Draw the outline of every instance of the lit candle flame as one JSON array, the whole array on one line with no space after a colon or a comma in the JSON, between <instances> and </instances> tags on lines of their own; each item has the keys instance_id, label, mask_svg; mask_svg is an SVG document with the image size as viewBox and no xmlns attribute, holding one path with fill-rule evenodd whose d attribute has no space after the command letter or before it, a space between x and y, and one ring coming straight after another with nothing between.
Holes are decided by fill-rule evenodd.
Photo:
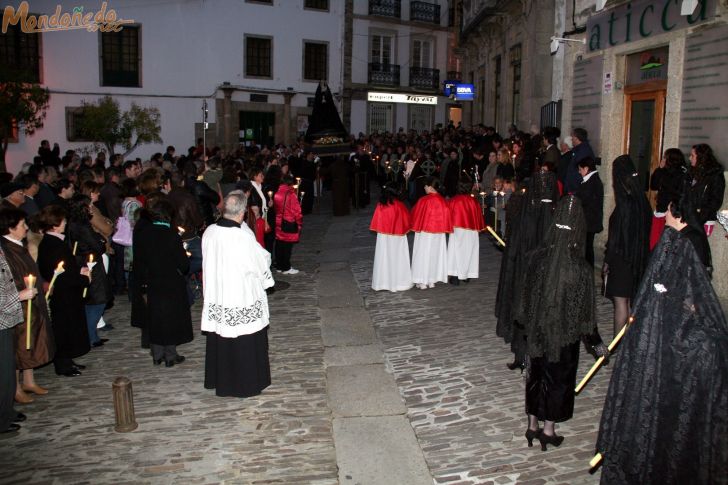
<instances>
[{"instance_id":1,"label":"lit candle flame","mask_svg":"<svg viewBox=\"0 0 728 485\"><path fill-rule=\"evenodd\" d=\"M94 256L93 254L89 254L89 263L93 263L94 261Z\"/></svg>"},{"instance_id":2,"label":"lit candle flame","mask_svg":"<svg viewBox=\"0 0 728 485\"><path fill-rule=\"evenodd\" d=\"M64 270L64 263L62 260L57 266L55 270L55 272L63 272Z\"/></svg>"}]
</instances>

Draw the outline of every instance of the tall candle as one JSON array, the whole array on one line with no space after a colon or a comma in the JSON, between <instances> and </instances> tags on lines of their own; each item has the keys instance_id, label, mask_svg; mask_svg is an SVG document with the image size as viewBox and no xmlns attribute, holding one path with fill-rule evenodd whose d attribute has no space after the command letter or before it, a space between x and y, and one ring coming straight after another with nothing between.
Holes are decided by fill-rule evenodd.
<instances>
[{"instance_id":1,"label":"tall candle","mask_svg":"<svg viewBox=\"0 0 728 485\"><path fill-rule=\"evenodd\" d=\"M27 312L26 335L26 350L30 350L31 346L32 305L32 298L27 300ZM25 278L26 288L29 289L33 289L35 286L35 281L36 279L34 275L30 274Z\"/></svg>"},{"instance_id":2,"label":"tall candle","mask_svg":"<svg viewBox=\"0 0 728 485\"><path fill-rule=\"evenodd\" d=\"M55 270L52 278L49 284L48 290L46 294L46 301L48 302L50 298L54 284L58 276L65 271L64 266L64 261L60 261Z\"/></svg>"},{"instance_id":3,"label":"tall candle","mask_svg":"<svg viewBox=\"0 0 728 485\"><path fill-rule=\"evenodd\" d=\"M94 258L93 254L89 254L89 260L87 264L87 266L89 270L89 275L93 268L93 267L98 263L94 262ZM83 298L86 298L88 290L87 286L84 290L83 294Z\"/></svg>"}]
</instances>

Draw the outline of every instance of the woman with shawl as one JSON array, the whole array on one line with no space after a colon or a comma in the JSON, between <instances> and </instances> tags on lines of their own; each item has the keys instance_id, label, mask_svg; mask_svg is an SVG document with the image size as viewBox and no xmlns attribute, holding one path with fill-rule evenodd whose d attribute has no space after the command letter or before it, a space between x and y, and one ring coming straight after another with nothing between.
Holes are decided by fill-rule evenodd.
<instances>
[{"instance_id":1,"label":"woman with shawl","mask_svg":"<svg viewBox=\"0 0 728 485\"><path fill-rule=\"evenodd\" d=\"M605 401L596 448L603 457L601 484L634 485L651 483L672 484L728 484L728 324L707 272L687 234L672 227L665 227L660 241L655 249L635 299L633 321L623 338Z\"/></svg>"},{"instance_id":2,"label":"woman with shawl","mask_svg":"<svg viewBox=\"0 0 728 485\"><path fill-rule=\"evenodd\" d=\"M558 447L563 441L563 436L556 435L555 423L565 421L573 417L576 376L579 357L579 342L582 338L590 351L596 355L608 357L608 351L602 341L596 328L593 270L585 259L585 239L586 225L580 200L571 194L559 201L549 232L540 248L528 253L526 271L530 283L523 288L523 313L520 320L525 329L528 359L530 363L526 386L526 411L528 415L528 428L525 435L530 447L534 438L539 439L543 452L549 444ZM539 421L544 421L544 429L539 429Z\"/></svg>"},{"instance_id":3,"label":"woman with shawl","mask_svg":"<svg viewBox=\"0 0 728 485\"><path fill-rule=\"evenodd\" d=\"M630 302L634 297L647 264L649 253L649 241L652 213L650 205L639 182L638 174L629 155L621 155L613 161L612 174L615 203L615 207L609 219L607 244L602 272L605 283L605 296L612 299L614 307L614 334L616 335L626 323L630 312Z\"/></svg>"},{"instance_id":4,"label":"woman with shawl","mask_svg":"<svg viewBox=\"0 0 728 485\"><path fill-rule=\"evenodd\" d=\"M372 289L376 291L387 290L394 292L408 290L413 286L407 235L411 228L411 218L408 210L404 203L398 198L399 194L392 184L384 186L380 200L375 210L370 226L370 230L376 232L377 236L372 276Z\"/></svg>"}]
</instances>

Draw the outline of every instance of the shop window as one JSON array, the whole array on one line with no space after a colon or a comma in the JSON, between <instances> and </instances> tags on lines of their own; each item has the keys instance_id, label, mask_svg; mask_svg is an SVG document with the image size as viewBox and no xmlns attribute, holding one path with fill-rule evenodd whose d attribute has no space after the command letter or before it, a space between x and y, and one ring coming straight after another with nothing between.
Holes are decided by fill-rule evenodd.
<instances>
[{"instance_id":1,"label":"shop window","mask_svg":"<svg viewBox=\"0 0 728 485\"><path fill-rule=\"evenodd\" d=\"M392 132L393 112L393 105L384 103L369 103L368 108L368 133L380 132Z\"/></svg>"},{"instance_id":2,"label":"shop window","mask_svg":"<svg viewBox=\"0 0 728 485\"><path fill-rule=\"evenodd\" d=\"M426 131L432 130L434 110L431 106L426 106L410 105L409 112L408 128L419 133Z\"/></svg>"}]
</instances>

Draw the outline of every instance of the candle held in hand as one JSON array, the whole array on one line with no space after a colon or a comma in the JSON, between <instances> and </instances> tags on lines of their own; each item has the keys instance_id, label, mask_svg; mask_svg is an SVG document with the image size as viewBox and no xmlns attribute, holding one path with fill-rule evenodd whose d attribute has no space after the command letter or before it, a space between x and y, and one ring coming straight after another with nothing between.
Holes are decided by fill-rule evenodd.
<instances>
[{"instance_id":1,"label":"candle held in hand","mask_svg":"<svg viewBox=\"0 0 728 485\"><path fill-rule=\"evenodd\" d=\"M27 310L26 333L26 350L30 350L31 346L31 339L32 305L32 298L27 300ZM33 289L35 286L36 277L31 274L25 278L26 289Z\"/></svg>"}]
</instances>

